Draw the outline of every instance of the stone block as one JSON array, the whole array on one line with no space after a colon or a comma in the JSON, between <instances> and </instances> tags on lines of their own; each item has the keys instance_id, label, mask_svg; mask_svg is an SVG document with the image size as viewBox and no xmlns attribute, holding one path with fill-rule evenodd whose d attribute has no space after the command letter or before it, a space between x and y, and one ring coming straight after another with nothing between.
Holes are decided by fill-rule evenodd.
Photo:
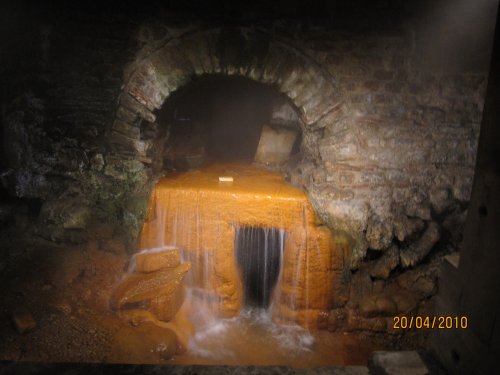
<instances>
[{"instance_id":1,"label":"stone block","mask_svg":"<svg viewBox=\"0 0 500 375\"><path fill-rule=\"evenodd\" d=\"M123 117L127 117L123 120L131 119L132 117L130 113L136 114L145 120L151 123L155 122L156 116L142 104L138 102L135 98L123 92L120 98L120 107L124 107L126 110L120 110L120 108L117 110L117 117L121 118L118 114L121 111ZM132 123L131 120L127 122Z\"/></svg>"},{"instance_id":2,"label":"stone block","mask_svg":"<svg viewBox=\"0 0 500 375\"><path fill-rule=\"evenodd\" d=\"M376 278L387 279L392 271L398 266L400 261L399 256L399 250L397 246L393 244L389 249L385 251L381 258L377 259L371 266L370 272L370 276Z\"/></svg>"},{"instance_id":3,"label":"stone block","mask_svg":"<svg viewBox=\"0 0 500 375\"><path fill-rule=\"evenodd\" d=\"M183 38L182 43L182 49L185 56L190 62L195 74L200 75L208 73L212 73L218 70L214 66L211 56L212 56L210 45L211 38L198 32L190 37Z\"/></svg>"},{"instance_id":4,"label":"stone block","mask_svg":"<svg viewBox=\"0 0 500 375\"><path fill-rule=\"evenodd\" d=\"M358 160L362 158L358 152L358 146L354 142L348 143L332 144L324 139L320 141L319 149L322 160L327 161L333 162L342 161L347 161Z\"/></svg>"},{"instance_id":5,"label":"stone block","mask_svg":"<svg viewBox=\"0 0 500 375\"><path fill-rule=\"evenodd\" d=\"M352 119L349 114L344 115L341 113L337 113L336 108L326 115L316 123L309 126L314 130L324 128L324 138L331 138L335 139L339 133L343 133L349 131L353 131L353 127L354 127ZM338 112L342 112L339 108Z\"/></svg>"},{"instance_id":6,"label":"stone block","mask_svg":"<svg viewBox=\"0 0 500 375\"><path fill-rule=\"evenodd\" d=\"M134 255L135 265L135 271L144 273L153 272L157 271L164 268L173 268L177 267L180 263L180 255L178 249L170 247L165 248L151 251L151 250L142 251Z\"/></svg>"},{"instance_id":7,"label":"stone block","mask_svg":"<svg viewBox=\"0 0 500 375\"><path fill-rule=\"evenodd\" d=\"M402 374L413 375L428 375L430 372L425 363L416 351L402 351L398 352L376 351L372 353L369 359L369 363L370 373L384 375L398 375Z\"/></svg>"},{"instance_id":8,"label":"stone block","mask_svg":"<svg viewBox=\"0 0 500 375\"><path fill-rule=\"evenodd\" d=\"M194 69L189 58L188 60L179 48L182 42L178 40L173 40L149 56L148 57L148 61L151 65L155 73L153 81L158 88L162 93L165 98L172 92L183 86L194 73Z\"/></svg>"},{"instance_id":9,"label":"stone block","mask_svg":"<svg viewBox=\"0 0 500 375\"><path fill-rule=\"evenodd\" d=\"M440 235L439 224L432 222L430 222L421 237L415 242L406 248L401 250L400 255L401 260L401 264L404 268L416 265L419 262L428 254L439 239Z\"/></svg>"},{"instance_id":10,"label":"stone block","mask_svg":"<svg viewBox=\"0 0 500 375\"><path fill-rule=\"evenodd\" d=\"M397 307L397 314L408 314L412 312L416 309L418 302L414 296L408 292L400 291L391 295L392 300L394 301Z\"/></svg>"},{"instance_id":11,"label":"stone block","mask_svg":"<svg viewBox=\"0 0 500 375\"><path fill-rule=\"evenodd\" d=\"M128 124L135 124L140 117L132 110L126 107L121 103L116 112L116 119L123 121ZM125 95L123 96L131 98L130 97L129 95ZM137 105L143 107L138 102Z\"/></svg>"},{"instance_id":12,"label":"stone block","mask_svg":"<svg viewBox=\"0 0 500 375\"><path fill-rule=\"evenodd\" d=\"M429 200L434 211L438 215L442 213L453 204L453 200L451 199L449 189L433 189L429 191Z\"/></svg>"},{"instance_id":13,"label":"stone block","mask_svg":"<svg viewBox=\"0 0 500 375\"><path fill-rule=\"evenodd\" d=\"M120 133L130 138L135 139L140 139L140 133L141 133L139 128L124 121L118 120L118 119L114 121L112 129L115 131Z\"/></svg>"},{"instance_id":14,"label":"stone block","mask_svg":"<svg viewBox=\"0 0 500 375\"><path fill-rule=\"evenodd\" d=\"M110 141L114 146L118 146L118 148L129 151L141 156L146 156L152 146L152 141L145 141L130 137L122 134L116 131L112 131L110 137Z\"/></svg>"},{"instance_id":15,"label":"stone block","mask_svg":"<svg viewBox=\"0 0 500 375\"><path fill-rule=\"evenodd\" d=\"M147 67L141 67L132 76L124 90L127 93L140 103L144 105L148 110L152 111L161 107L166 96L166 93L161 91L161 89L158 84L154 82L155 77L150 74Z\"/></svg>"},{"instance_id":16,"label":"stone block","mask_svg":"<svg viewBox=\"0 0 500 375\"><path fill-rule=\"evenodd\" d=\"M254 161L265 164L273 164L278 165L286 162L289 158L297 135L297 131L293 129L282 127L271 127L264 124L261 134Z\"/></svg>"},{"instance_id":17,"label":"stone block","mask_svg":"<svg viewBox=\"0 0 500 375\"><path fill-rule=\"evenodd\" d=\"M283 100L284 101L276 101L273 105L271 115L271 123L275 125L289 126L297 126L300 120L297 114L293 108L288 102Z\"/></svg>"},{"instance_id":18,"label":"stone block","mask_svg":"<svg viewBox=\"0 0 500 375\"><path fill-rule=\"evenodd\" d=\"M399 241L403 241L407 238L422 230L425 226L425 222L421 219L417 218L412 218L402 215L394 220L394 233L396 237Z\"/></svg>"},{"instance_id":19,"label":"stone block","mask_svg":"<svg viewBox=\"0 0 500 375\"><path fill-rule=\"evenodd\" d=\"M148 311L150 311L154 315L161 321L167 322L173 319L181 307L184 301L186 293L183 285L172 288L172 290L167 293L161 293L156 296L149 301Z\"/></svg>"},{"instance_id":20,"label":"stone block","mask_svg":"<svg viewBox=\"0 0 500 375\"><path fill-rule=\"evenodd\" d=\"M325 202L333 200L334 201L346 201L350 200L354 198L354 193L351 189L339 188L334 188L330 182L325 184L315 184L314 190L310 192L311 196L316 200Z\"/></svg>"},{"instance_id":21,"label":"stone block","mask_svg":"<svg viewBox=\"0 0 500 375\"><path fill-rule=\"evenodd\" d=\"M91 216L91 209L87 206L78 206L73 208L70 212L68 212L62 224L64 229L85 229L89 220Z\"/></svg>"},{"instance_id":22,"label":"stone block","mask_svg":"<svg viewBox=\"0 0 500 375\"><path fill-rule=\"evenodd\" d=\"M91 210L80 197L59 197L61 198L46 201L42 206L40 214L40 221L44 223L50 223L60 225L66 229L84 229L86 226L91 216Z\"/></svg>"},{"instance_id":23,"label":"stone block","mask_svg":"<svg viewBox=\"0 0 500 375\"><path fill-rule=\"evenodd\" d=\"M174 268L166 268L147 273L133 273L124 278L115 290L111 298L111 307L116 310L127 309L140 303L149 302L149 310L159 319L165 321L170 320L181 307L184 295L182 280L191 267L191 262L181 264Z\"/></svg>"},{"instance_id":24,"label":"stone block","mask_svg":"<svg viewBox=\"0 0 500 375\"><path fill-rule=\"evenodd\" d=\"M465 202L469 201L471 195L472 189L472 182L473 181L470 180L466 181L459 181L455 183L452 187L452 191L453 195L454 198L460 201Z\"/></svg>"}]
</instances>

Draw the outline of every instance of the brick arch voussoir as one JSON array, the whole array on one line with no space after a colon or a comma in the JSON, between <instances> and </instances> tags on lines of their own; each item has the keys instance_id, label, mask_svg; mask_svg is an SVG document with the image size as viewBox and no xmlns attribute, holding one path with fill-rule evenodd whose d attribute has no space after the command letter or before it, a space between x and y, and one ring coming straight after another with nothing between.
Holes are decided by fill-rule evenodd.
<instances>
[{"instance_id":1,"label":"brick arch voussoir","mask_svg":"<svg viewBox=\"0 0 500 375\"><path fill-rule=\"evenodd\" d=\"M334 79L312 59L297 48L284 41L273 38L263 32L246 29L230 30L213 29L193 32L171 40L141 60L137 61L122 89L115 118L110 131L111 149L116 153L136 158L147 163L151 161L149 154L152 144L146 140L141 140L140 125L142 121L155 122L154 111L160 108L171 93L191 81L193 77L212 74L239 75L274 87L289 98L297 109L306 126L312 129L327 118L331 118L343 102L343 97L337 88ZM235 33L239 33L235 38L231 35Z\"/></svg>"}]
</instances>

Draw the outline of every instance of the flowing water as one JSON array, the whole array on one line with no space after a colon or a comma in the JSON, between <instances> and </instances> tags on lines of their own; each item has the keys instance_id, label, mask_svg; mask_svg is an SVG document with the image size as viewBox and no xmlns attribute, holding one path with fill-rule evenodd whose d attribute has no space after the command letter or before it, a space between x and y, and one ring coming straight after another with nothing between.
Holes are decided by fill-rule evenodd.
<instances>
[{"instance_id":1,"label":"flowing water","mask_svg":"<svg viewBox=\"0 0 500 375\"><path fill-rule=\"evenodd\" d=\"M141 251L155 251L171 247L179 248L183 261L191 261L192 267L184 279L187 290L185 302L173 322L179 335L185 338L186 354L176 357L175 363L264 364L279 364L299 367L332 364L364 364L371 347L353 337L312 330L314 334L305 327L317 327L319 318L327 313L334 298L335 283L340 283L348 249L347 243L333 237L328 229L318 223L313 210L304 192L286 184L279 174L247 165L212 165L202 170L175 175L160 180L151 198L148 217L141 234ZM232 177L233 182L219 182L222 177Z\"/></svg>"}]
</instances>

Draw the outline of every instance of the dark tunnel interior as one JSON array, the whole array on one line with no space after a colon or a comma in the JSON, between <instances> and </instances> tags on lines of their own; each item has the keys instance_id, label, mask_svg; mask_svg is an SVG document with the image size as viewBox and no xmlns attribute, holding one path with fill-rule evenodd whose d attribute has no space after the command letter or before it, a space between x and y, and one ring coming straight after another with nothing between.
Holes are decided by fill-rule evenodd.
<instances>
[{"instance_id":1,"label":"dark tunnel interior","mask_svg":"<svg viewBox=\"0 0 500 375\"><path fill-rule=\"evenodd\" d=\"M254 160L261 135L263 125L271 125L273 121L273 109L278 105L287 105L287 101L276 89L245 78L220 75L203 76L177 91L169 98L158 114L158 123L170 130L163 155L163 167L167 170L185 170L200 164L204 160L215 162L245 161L250 163ZM294 144L292 155L298 153L301 139L299 135ZM298 127L297 122L290 126Z\"/></svg>"},{"instance_id":2,"label":"dark tunnel interior","mask_svg":"<svg viewBox=\"0 0 500 375\"><path fill-rule=\"evenodd\" d=\"M246 307L254 307L267 308L270 303L270 299L274 288L278 280L282 258L284 243L284 235L280 231L273 228L243 227L237 229L235 240L235 247L236 257L244 285L245 303Z\"/></svg>"}]
</instances>

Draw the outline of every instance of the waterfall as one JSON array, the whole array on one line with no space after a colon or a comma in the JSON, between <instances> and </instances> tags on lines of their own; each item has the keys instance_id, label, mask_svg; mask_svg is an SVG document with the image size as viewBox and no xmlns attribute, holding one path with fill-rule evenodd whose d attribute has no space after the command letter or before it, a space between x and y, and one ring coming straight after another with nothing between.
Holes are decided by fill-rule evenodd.
<instances>
[{"instance_id":1,"label":"waterfall","mask_svg":"<svg viewBox=\"0 0 500 375\"><path fill-rule=\"evenodd\" d=\"M184 282L188 290L185 304L194 326L211 324L214 330L219 318L235 318L249 310L257 308L275 322L288 325L298 324L305 327L315 327L321 314L329 310L335 284L341 282L337 269L345 263L340 253L347 245L338 245L338 241L333 241L331 232L325 227L317 224L313 210L304 192L287 185L279 174L249 166L233 165L228 166L222 165L164 178L159 181L151 198L148 218L142 229L140 243L141 251L152 251L170 246L178 248L183 261L191 261L192 267L185 277ZM219 183L218 176L234 176L234 183Z\"/></svg>"},{"instance_id":2,"label":"waterfall","mask_svg":"<svg viewBox=\"0 0 500 375\"><path fill-rule=\"evenodd\" d=\"M267 308L271 302L272 293L276 285L282 270L282 265L285 229L250 227L241 227L236 230L235 243L235 248L236 256L242 279L245 299L245 305L252 306L257 306Z\"/></svg>"}]
</instances>

